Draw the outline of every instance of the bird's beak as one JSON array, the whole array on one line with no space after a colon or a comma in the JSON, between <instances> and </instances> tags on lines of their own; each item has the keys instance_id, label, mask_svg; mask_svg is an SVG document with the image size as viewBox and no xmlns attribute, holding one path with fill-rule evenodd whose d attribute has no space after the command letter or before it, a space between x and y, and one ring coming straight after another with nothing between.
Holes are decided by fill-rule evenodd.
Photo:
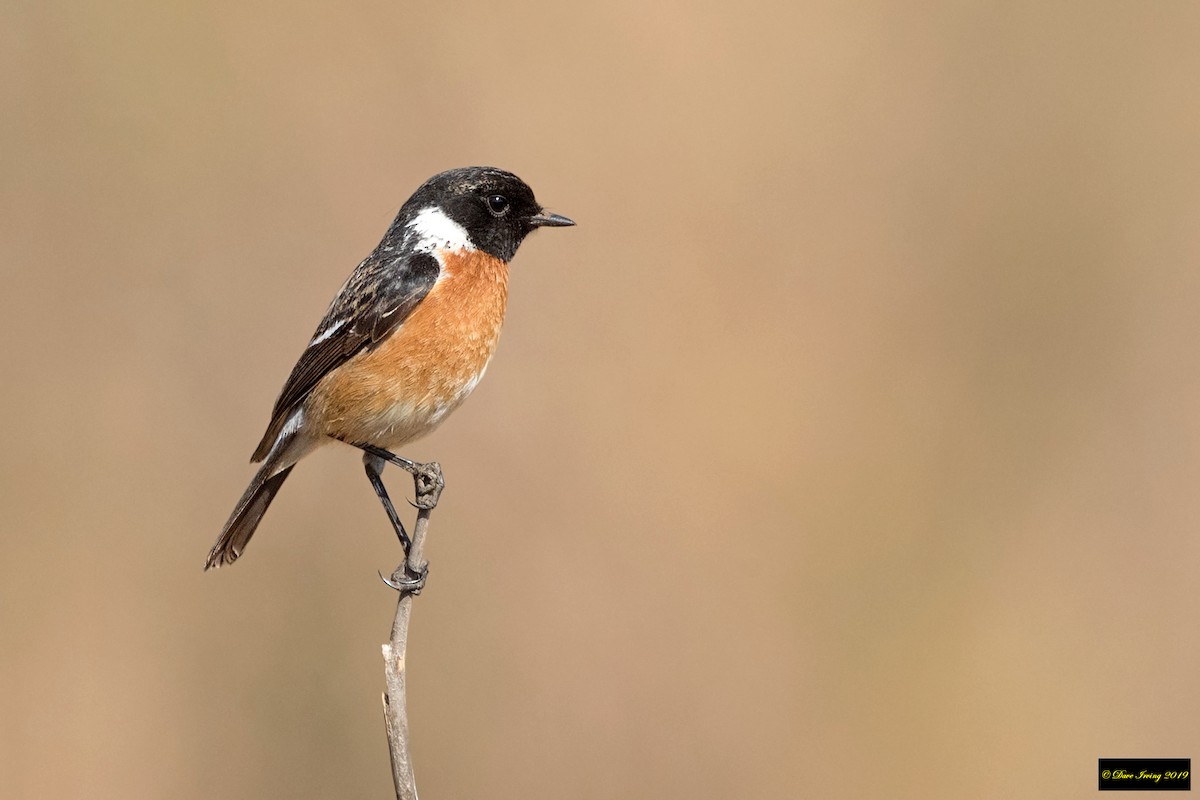
<instances>
[{"instance_id":1,"label":"bird's beak","mask_svg":"<svg viewBox=\"0 0 1200 800\"><path fill-rule=\"evenodd\" d=\"M529 223L533 228L542 227L555 227L574 226L576 223L572 220L564 216L556 214L549 214L543 211L529 218Z\"/></svg>"}]
</instances>

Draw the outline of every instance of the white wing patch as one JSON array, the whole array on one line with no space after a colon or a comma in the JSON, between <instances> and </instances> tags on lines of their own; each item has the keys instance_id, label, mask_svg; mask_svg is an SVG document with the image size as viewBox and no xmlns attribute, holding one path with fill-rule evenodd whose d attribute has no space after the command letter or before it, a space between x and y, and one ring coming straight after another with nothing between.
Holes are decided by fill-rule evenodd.
<instances>
[{"instance_id":1,"label":"white wing patch","mask_svg":"<svg viewBox=\"0 0 1200 800\"><path fill-rule=\"evenodd\" d=\"M323 331L310 342L309 347L311 347L319 343L328 339L342 327L345 325L346 319L341 319Z\"/></svg>"}]
</instances>

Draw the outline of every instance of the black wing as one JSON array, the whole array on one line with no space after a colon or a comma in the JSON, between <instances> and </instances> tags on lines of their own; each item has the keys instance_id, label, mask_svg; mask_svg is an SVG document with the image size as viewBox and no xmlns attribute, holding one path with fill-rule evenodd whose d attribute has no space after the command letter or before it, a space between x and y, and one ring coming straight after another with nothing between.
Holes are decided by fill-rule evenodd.
<instances>
[{"instance_id":1,"label":"black wing","mask_svg":"<svg viewBox=\"0 0 1200 800\"><path fill-rule=\"evenodd\" d=\"M360 264L335 298L285 384L273 410L271 422L252 458L255 463L265 458L290 416L323 377L361 351L374 347L404 322L433 286L440 272L440 265L432 254L410 252L400 257L374 253Z\"/></svg>"}]
</instances>

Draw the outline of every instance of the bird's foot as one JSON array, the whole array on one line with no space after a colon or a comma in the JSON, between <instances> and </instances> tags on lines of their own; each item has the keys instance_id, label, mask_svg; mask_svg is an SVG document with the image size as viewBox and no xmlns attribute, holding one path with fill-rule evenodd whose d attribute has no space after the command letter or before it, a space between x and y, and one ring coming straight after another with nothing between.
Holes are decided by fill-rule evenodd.
<instances>
[{"instance_id":1,"label":"bird's foot","mask_svg":"<svg viewBox=\"0 0 1200 800\"><path fill-rule=\"evenodd\" d=\"M411 569L406 561L394 570L390 577L385 577L380 573L381 578L385 584L399 592L415 595L419 595L425 585L429 570L428 562L418 572Z\"/></svg>"},{"instance_id":2,"label":"bird's foot","mask_svg":"<svg viewBox=\"0 0 1200 800\"><path fill-rule=\"evenodd\" d=\"M413 475L416 499L415 505L418 509L431 510L436 507L445 484L439 462L430 462L422 464L415 463L410 471Z\"/></svg>"},{"instance_id":3,"label":"bird's foot","mask_svg":"<svg viewBox=\"0 0 1200 800\"><path fill-rule=\"evenodd\" d=\"M441 468L439 462L418 463L394 454L385 449L365 444L354 444L368 454L407 471L413 476L416 498L414 508L430 510L436 507L445 484Z\"/></svg>"}]
</instances>

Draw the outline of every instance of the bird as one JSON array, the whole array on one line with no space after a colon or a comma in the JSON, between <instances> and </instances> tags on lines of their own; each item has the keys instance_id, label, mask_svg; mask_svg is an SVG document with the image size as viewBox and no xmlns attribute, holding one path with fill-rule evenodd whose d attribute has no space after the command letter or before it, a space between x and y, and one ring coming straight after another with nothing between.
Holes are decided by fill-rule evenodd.
<instances>
[{"instance_id":1,"label":"bird","mask_svg":"<svg viewBox=\"0 0 1200 800\"><path fill-rule=\"evenodd\" d=\"M509 265L525 237L539 228L573 226L574 220L544 210L527 184L513 173L498 168L477 166L445 170L429 179L404 203L376 248L355 268L333 300L283 386L265 432L250 461L261 466L229 516L205 562L205 570L233 563L240 557L276 494L297 463L323 444L338 440L362 450L365 471L407 555L411 543L380 479L386 462L441 483L441 474L390 452L431 432L468 397L482 379L497 346L507 303ZM411 575L414 586L425 578Z\"/></svg>"}]
</instances>

